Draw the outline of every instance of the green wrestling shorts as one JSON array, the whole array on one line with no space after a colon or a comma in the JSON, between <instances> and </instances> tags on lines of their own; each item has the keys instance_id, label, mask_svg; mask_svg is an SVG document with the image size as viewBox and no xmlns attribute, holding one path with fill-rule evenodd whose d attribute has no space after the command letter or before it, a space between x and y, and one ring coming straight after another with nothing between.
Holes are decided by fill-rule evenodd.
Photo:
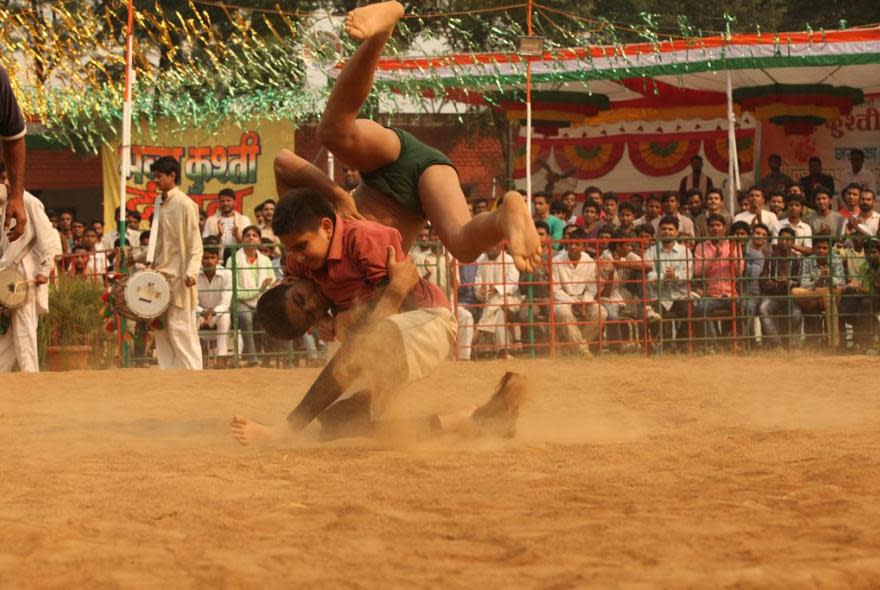
<instances>
[{"instance_id":1,"label":"green wrestling shorts","mask_svg":"<svg viewBox=\"0 0 880 590\"><path fill-rule=\"evenodd\" d=\"M408 210L424 218L425 214L418 193L418 184L420 176L431 165L446 165L456 169L450 159L440 151L421 142L411 134L401 129L388 127L398 135L401 145L399 157L392 163L370 172L361 172L362 179L367 185L392 199Z\"/></svg>"}]
</instances>

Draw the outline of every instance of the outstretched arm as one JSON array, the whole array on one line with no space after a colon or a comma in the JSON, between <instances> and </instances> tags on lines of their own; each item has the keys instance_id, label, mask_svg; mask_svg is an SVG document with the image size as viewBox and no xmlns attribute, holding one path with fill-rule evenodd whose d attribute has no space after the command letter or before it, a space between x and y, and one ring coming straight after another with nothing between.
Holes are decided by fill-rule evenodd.
<instances>
[{"instance_id":1,"label":"outstretched arm","mask_svg":"<svg viewBox=\"0 0 880 590\"><path fill-rule=\"evenodd\" d=\"M341 215L345 218L354 219L364 219L358 211L353 197L318 168L306 160L298 156L289 150L284 149L275 157L274 166L277 193L280 199L288 190L299 188L308 188L318 192L330 201Z\"/></svg>"}]
</instances>

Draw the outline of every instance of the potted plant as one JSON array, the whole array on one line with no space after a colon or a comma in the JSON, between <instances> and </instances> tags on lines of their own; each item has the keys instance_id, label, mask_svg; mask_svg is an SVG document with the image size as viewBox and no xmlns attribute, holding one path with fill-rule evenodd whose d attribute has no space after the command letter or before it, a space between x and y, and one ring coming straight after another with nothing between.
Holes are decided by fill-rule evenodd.
<instances>
[{"instance_id":1,"label":"potted plant","mask_svg":"<svg viewBox=\"0 0 880 590\"><path fill-rule=\"evenodd\" d=\"M51 371L57 371L89 368L89 358L92 351L92 345L97 339L104 320L102 313L103 302L101 297L103 292L102 283L61 273L53 285L50 285L48 313L41 317L41 328L43 340L46 345L46 366Z\"/></svg>"}]
</instances>

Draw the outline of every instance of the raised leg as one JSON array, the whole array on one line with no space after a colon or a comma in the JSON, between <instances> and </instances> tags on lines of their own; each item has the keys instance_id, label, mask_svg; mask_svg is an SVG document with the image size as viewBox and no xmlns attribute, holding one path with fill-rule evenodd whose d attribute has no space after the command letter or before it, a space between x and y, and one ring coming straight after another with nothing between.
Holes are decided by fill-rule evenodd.
<instances>
[{"instance_id":1,"label":"raised leg","mask_svg":"<svg viewBox=\"0 0 880 590\"><path fill-rule=\"evenodd\" d=\"M400 2L392 1L374 4L353 10L348 14L345 24L346 31L354 38L362 40L361 45L343 69L332 90L318 128L318 133L323 145L344 163L361 171L372 171L396 160L400 152L400 141L395 133L372 121L356 118L373 85L374 73L386 42L390 37L398 20L403 16L404 10Z\"/></svg>"}]
</instances>

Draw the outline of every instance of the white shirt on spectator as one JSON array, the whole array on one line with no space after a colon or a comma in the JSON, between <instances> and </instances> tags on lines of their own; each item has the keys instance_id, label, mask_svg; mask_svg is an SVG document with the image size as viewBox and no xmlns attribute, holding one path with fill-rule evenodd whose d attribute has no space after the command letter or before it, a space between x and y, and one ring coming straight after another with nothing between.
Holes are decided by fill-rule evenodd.
<instances>
[{"instance_id":1,"label":"white shirt on spectator","mask_svg":"<svg viewBox=\"0 0 880 590\"><path fill-rule=\"evenodd\" d=\"M232 272L220 266L217 266L213 279L209 279L203 270L201 271L197 279L198 293L198 299L197 312L202 313L204 309L211 309L217 314L228 313L231 306L233 283Z\"/></svg>"},{"instance_id":2,"label":"white shirt on spectator","mask_svg":"<svg viewBox=\"0 0 880 590\"><path fill-rule=\"evenodd\" d=\"M678 212L676 215L679 221L679 235L683 234L689 236L695 236L695 230L693 222L690 218ZM660 216L653 219L650 223L654 228L656 234L659 230L660 220L667 215L662 213Z\"/></svg>"},{"instance_id":3,"label":"white shirt on spectator","mask_svg":"<svg viewBox=\"0 0 880 590\"><path fill-rule=\"evenodd\" d=\"M801 220L795 225L791 224L788 218L785 218L779 221L778 228L791 227L795 232L798 239L796 241L797 245L812 248L812 229L810 225Z\"/></svg>"},{"instance_id":4,"label":"white shirt on spectator","mask_svg":"<svg viewBox=\"0 0 880 590\"><path fill-rule=\"evenodd\" d=\"M119 238L119 231L112 231L103 235L101 242L101 246L104 251L109 251L115 249L115 243ZM139 244L140 238L141 230L137 229L126 228L126 247L136 246Z\"/></svg>"},{"instance_id":5,"label":"white shirt on spectator","mask_svg":"<svg viewBox=\"0 0 880 590\"><path fill-rule=\"evenodd\" d=\"M560 253L555 256L553 262L553 295L556 302L561 303L580 303L590 301L595 301L597 290L597 276L596 263L586 252L582 252L579 260L575 262L571 260L567 250L563 249Z\"/></svg>"},{"instance_id":6,"label":"white shirt on spectator","mask_svg":"<svg viewBox=\"0 0 880 590\"><path fill-rule=\"evenodd\" d=\"M413 249L411 255L420 275L441 289L445 294L449 295L448 268L448 262L444 250L439 257L433 246L423 250L417 244Z\"/></svg>"},{"instance_id":7,"label":"white shirt on spectator","mask_svg":"<svg viewBox=\"0 0 880 590\"><path fill-rule=\"evenodd\" d=\"M772 212L764 209L761 213L761 222L769 228L771 235L776 236L778 233L779 225L779 221L776 215ZM752 224L756 217L756 214L749 211L743 211L734 217L734 223L740 221L744 221L750 225Z\"/></svg>"},{"instance_id":8,"label":"white shirt on spectator","mask_svg":"<svg viewBox=\"0 0 880 590\"><path fill-rule=\"evenodd\" d=\"M621 288L626 284L627 273L623 269L612 267L602 272L602 278L605 283L612 282L612 288L606 297L607 301L602 302L618 305L625 304L625 298ZM630 251L623 260L627 262L641 262L641 257L637 253ZM610 250L607 250L599 257L600 261L606 261L611 264L615 260L614 256Z\"/></svg>"},{"instance_id":9,"label":"white shirt on spectator","mask_svg":"<svg viewBox=\"0 0 880 590\"><path fill-rule=\"evenodd\" d=\"M518 295L519 289L519 272L516 268L512 257L506 252L502 251L500 255L494 260L490 260L484 252L476 261L478 268L475 280L475 291L479 299L483 301L489 301L493 294L504 295L506 300L519 301ZM486 297L479 297L482 292L486 293Z\"/></svg>"},{"instance_id":10,"label":"white shirt on spectator","mask_svg":"<svg viewBox=\"0 0 880 590\"><path fill-rule=\"evenodd\" d=\"M203 232L203 237L214 236L220 236L221 242L225 245L233 244L237 243L233 230L236 227L240 232L251 224L249 218L237 211L233 211L233 215L229 217L223 217L218 209L213 215L208 217ZM222 226L222 234L219 233Z\"/></svg>"},{"instance_id":11,"label":"white shirt on spectator","mask_svg":"<svg viewBox=\"0 0 880 590\"><path fill-rule=\"evenodd\" d=\"M693 273L693 266L691 252L687 247L676 242L671 250L667 250L661 246L649 248L646 253L645 258L646 266L649 270L647 277L649 281L659 281L659 294L662 306L668 310L674 300L681 300L689 298L689 281ZM674 279L665 279L666 268L672 268L674 272Z\"/></svg>"},{"instance_id":12,"label":"white shirt on spectator","mask_svg":"<svg viewBox=\"0 0 880 590\"><path fill-rule=\"evenodd\" d=\"M857 219L857 224L866 226L870 231L870 236L876 236L878 232L878 227L880 227L880 213L875 211L871 211L871 216L866 220L859 216ZM845 227L849 234L848 224Z\"/></svg>"},{"instance_id":13,"label":"white shirt on spectator","mask_svg":"<svg viewBox=\"0 0 880 590\"><path fill-rule=\"evenodd\" d=\"M235 255L238 300L251 306L255 306L263 289L262 285L268 279L274 282L275 276L271 260L257 250L255 262L251 264L247 258L246 249L242 248Z\"/></svg>"},{"instance_id":14,"label":"white shirt on spectator","mask_svg":"<svg viewBox=\"0 0 880 590\"><path fill-rule=\"evenodd\" d=\"M108 260L106 254L102 251L92 251L89 256L86 266L86 270L85 274L89 276L95 276L102 277L107 274L108 264Z\"/></svg>"}]
</instances>

